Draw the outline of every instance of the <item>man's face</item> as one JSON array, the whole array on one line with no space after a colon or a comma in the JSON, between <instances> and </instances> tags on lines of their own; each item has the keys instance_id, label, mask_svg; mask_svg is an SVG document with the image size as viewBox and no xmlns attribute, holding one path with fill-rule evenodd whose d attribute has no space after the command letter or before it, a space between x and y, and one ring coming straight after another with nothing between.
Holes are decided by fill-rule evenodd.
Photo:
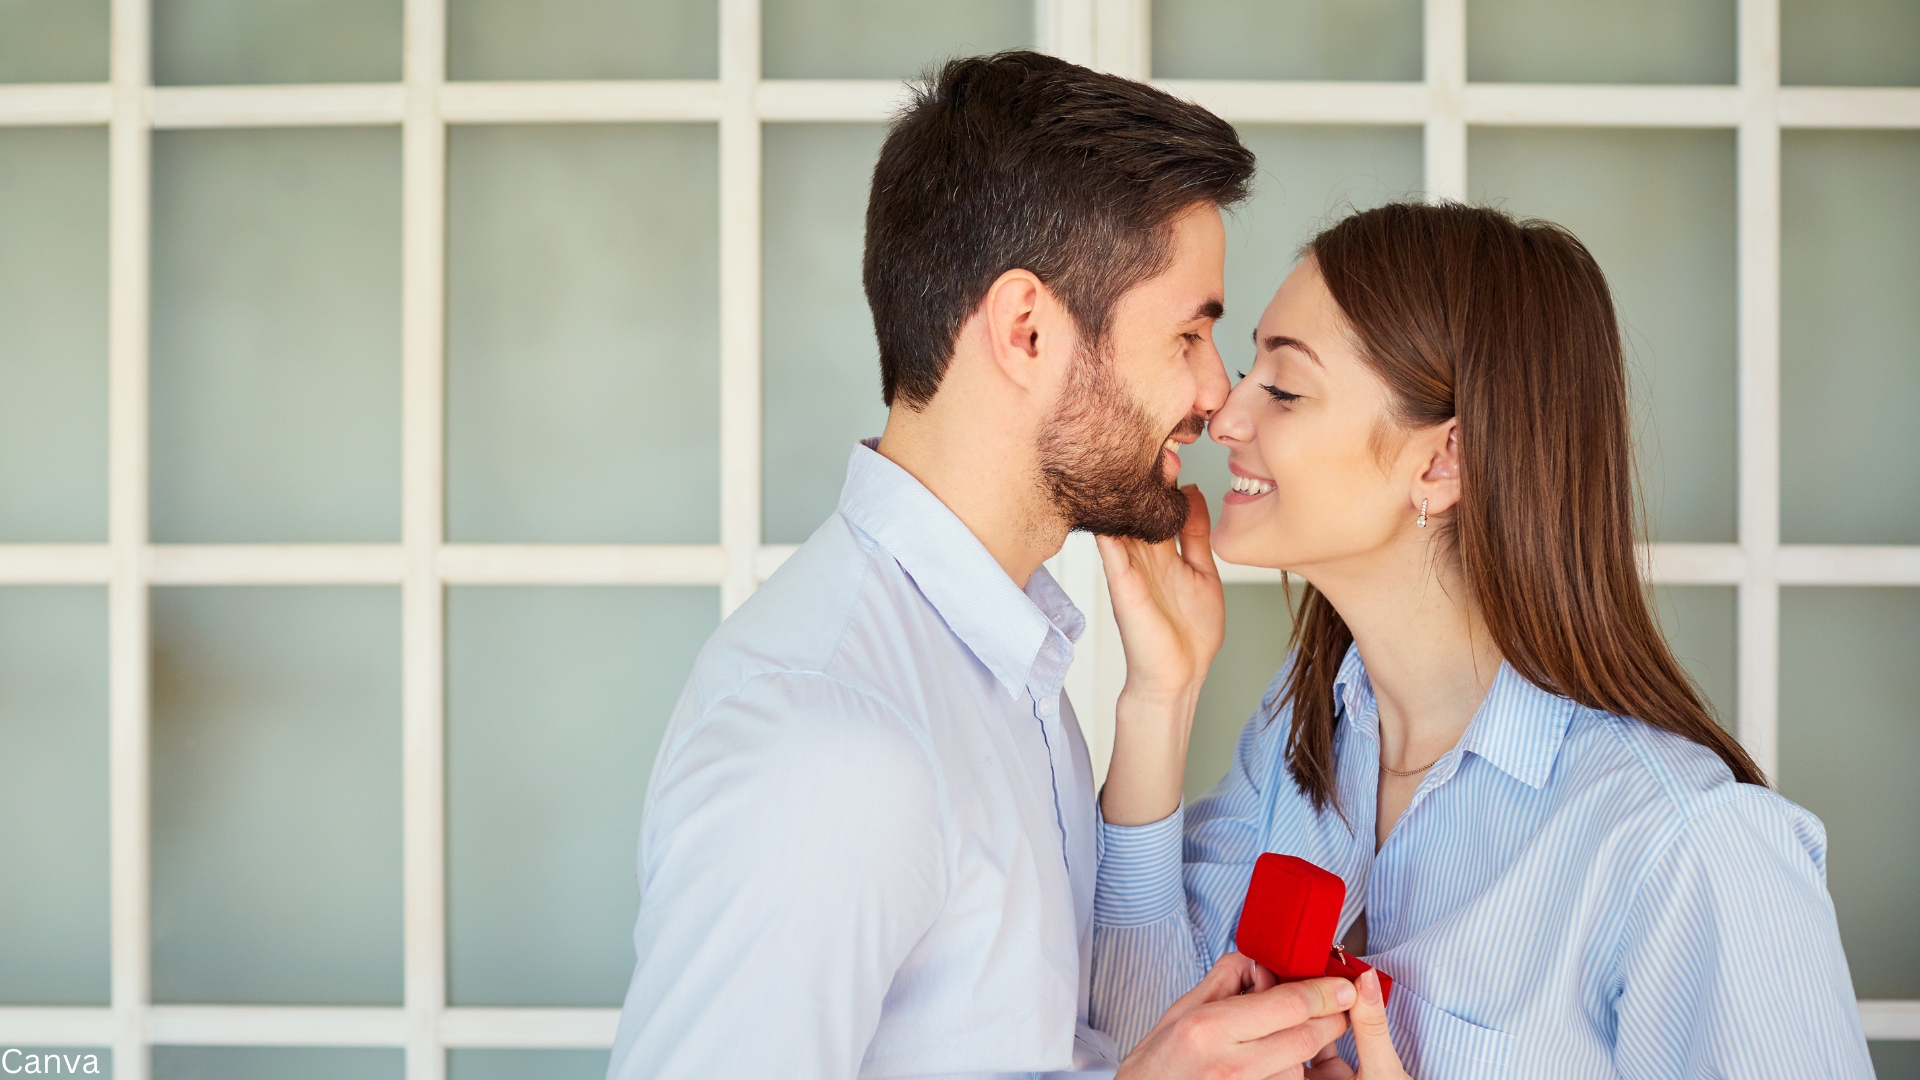
<instances>
[{"instance_id":1,"label":"man's face","mask_svg":"<svg viewBox=\"0 0 1920 1080\"><path fill-rule=\"evenodd\" d=\"M1174 537L1186 518L1187 502L1176 486L1180 467L1178 447L1196 442L1208 417L1224 403L1230 387L1211 332L1222 311L1225 234L1218 208L1204 203L1184 213L1172 225L1171 260L1166 271L1126 292L1114 307L1106 340L1094 348L1081 347L1053 418L1039 436L1038 455L1042 476L1055 506L1073 529L1158 542Z\"/></svg>"}]
</instances>

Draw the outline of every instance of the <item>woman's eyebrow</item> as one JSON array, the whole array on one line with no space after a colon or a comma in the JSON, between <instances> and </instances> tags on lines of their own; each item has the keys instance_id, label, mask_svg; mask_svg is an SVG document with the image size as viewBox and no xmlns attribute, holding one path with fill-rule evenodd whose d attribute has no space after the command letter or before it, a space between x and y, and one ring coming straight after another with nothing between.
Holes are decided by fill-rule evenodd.
<instances>
[{"instance_id":1,"label":"woman's eyebrow","mask_svg":"<svg viewBox=\"0 0 1920 1080\"><path fill-rule=\"evenodd\" d=\"M1313 349L1308 345L1298 339L1283 335L1272 335L1262 339L1256 327L1252 335L1257 348L1261 351L1273 351L1283 347L1292 347L1302 352L1317 365L1324 366Z\"/></svg>"}]
</instances>

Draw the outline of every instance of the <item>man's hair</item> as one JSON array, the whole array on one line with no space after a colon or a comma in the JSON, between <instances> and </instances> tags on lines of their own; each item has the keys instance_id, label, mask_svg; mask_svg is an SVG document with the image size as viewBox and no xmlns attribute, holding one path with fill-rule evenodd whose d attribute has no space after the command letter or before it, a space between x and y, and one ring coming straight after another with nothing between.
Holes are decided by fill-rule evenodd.
<instances>
[{"instance_id":1,"label":"man's hair","mask_svg":"<svg viewBox=\"0 0 1920 1080\"><path fill-rule=\"evenodd\" d=\"M919 409L933 399L952 355L960 328L999 275L1016 268L1032 272L1064 303L1085 342L1102 342L1113 305L1127 290L1166 269L1173 219L1198 203L1227 207L1246 197L1256 162L1229 124L1203 108L1148 86L1026 50L952 60L915 89L914 100L895 121L876 162L867 212L863 279L878 338L884 401Z\"/></svg>"}]
</instances>

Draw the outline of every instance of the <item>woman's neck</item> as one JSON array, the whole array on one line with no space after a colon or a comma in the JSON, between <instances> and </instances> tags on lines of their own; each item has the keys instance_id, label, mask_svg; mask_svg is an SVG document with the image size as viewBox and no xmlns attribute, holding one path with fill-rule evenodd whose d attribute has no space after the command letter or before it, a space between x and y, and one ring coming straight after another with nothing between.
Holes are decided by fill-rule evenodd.
<instances>
[{"instance_id":1,"label":"woman's neck","mask_svg":"<svg viewBox=\"0 0 1920 1080\"><path fill-rule=\"evenodd\" d=\"M1328 579L1314 582L1346 622L1360 651L1379 708L1382 764L1393 770L1419 770L1454 747L1484 700L1503 659L1457 571L1437 569L1444 561L1421 544L1383 553L1382 564L1314 576Z\"/></svg>"}]
</instances>

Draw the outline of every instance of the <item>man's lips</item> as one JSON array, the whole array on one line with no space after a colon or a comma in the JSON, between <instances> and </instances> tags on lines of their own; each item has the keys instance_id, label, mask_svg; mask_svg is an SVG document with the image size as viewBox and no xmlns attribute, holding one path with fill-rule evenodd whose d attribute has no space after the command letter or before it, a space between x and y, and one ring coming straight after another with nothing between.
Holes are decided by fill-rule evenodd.
<instances>
[{"instance_id":1,"label":"man's lips","mask_svg":"<svg viewBox=\"0 0 1920 1080\"><path fill-rule=\"evenodd\" d=\"M1179 446L1195 443L1204 430L1206 421L1202 416L1191 414L1182 421L1164 441L1162 447L1164 454L1170 457L1172 461L1167 461L1169 481L1177 479L1181 466Z\"/></svg>"}]
</instances>

